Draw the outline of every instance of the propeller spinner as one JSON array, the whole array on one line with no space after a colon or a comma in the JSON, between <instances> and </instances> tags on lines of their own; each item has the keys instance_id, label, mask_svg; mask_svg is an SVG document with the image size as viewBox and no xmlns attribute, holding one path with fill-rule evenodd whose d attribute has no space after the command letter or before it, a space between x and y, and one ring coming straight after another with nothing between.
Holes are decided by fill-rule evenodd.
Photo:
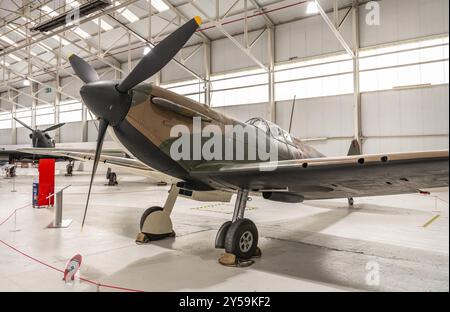
<instances>
[{"instance_id":1,"label":"propeller spinner","mask_svg":"<svg viewBox=\"0 0 450 312\"><path fill-rule=\"evenodd\" d=\"M72 55L68 58L75 72L82 81L86 83L81 89L80 93L86 106L99 118L99 127L96 150L87 199L82 224L82 228L84 227L92 186L102 149L104 139L108 126L117 126L127 115L131 105L132 99L132 89L139 84L150 78L168 64L181 49L196 31L202 23L201 18L197 16L183 25L153 48L149 53L144 56L138 64L132 71L122 82L110 81L100 81L97 72L85 61L76 55Z\"/></svg>"}]
</instances>

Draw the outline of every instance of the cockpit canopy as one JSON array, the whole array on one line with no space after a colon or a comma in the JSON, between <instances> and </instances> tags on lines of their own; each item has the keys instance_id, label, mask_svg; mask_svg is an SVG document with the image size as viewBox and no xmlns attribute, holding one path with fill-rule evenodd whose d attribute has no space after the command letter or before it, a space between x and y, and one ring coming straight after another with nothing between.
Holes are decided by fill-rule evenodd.
<instances>
[{"instance_id":1,"label":"cockpit canopy","mask_svg":"<svg viewBox=\"0 0 450 312\"><path fill-rule=\"evenodd\" d=\"M295 145L292 138L288 132L282 129L277 125L273 123L262 118L257 117L251 119L246 122L247 124L252 125L258 128L264 132L269 132L272 137L279 141L290 144L291 145Z\"/></svg>"}]
</instances>

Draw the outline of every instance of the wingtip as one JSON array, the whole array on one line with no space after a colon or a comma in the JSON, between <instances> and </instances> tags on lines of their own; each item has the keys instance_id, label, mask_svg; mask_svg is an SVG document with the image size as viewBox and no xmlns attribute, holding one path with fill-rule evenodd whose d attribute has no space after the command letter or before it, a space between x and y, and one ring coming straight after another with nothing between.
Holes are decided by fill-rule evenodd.
<instances>
[{"instance_id":1,"label":"wingtip","mask_svg":"<svg viewBox=\"0 0 450 312\"><path fill-rule=\"evenodd\" d=\"M195 16L194 19L199 27L200 26L201 26L203 22L200 16Z\"/></svg>"}]
</instances>

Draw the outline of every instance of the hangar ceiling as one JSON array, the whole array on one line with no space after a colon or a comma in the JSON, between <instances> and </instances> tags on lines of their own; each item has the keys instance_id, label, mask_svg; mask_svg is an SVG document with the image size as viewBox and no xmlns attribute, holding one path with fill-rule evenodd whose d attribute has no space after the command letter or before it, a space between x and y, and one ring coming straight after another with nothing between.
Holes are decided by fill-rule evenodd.
<instances>
[{"instance_id":1,"label":"hangar ceiling","mask_svg":"<svg viewBox=\"0 0 450 312\"><path fill-rule=\"evenodd\" d=\"M266 28L304 18L318 13L308 12L308 6L312 1L287 0L283 1L264 0L130 0L112 1L112 5L102 10L81 18L79 25L62 26L47 33L32 32L31 28L50 20L76 7L92 0L40 0L36 1L24 0L2 0L0 4L0 61L2 82L0 92L8 89L7 83L18 88L24 79L41 82L54 80L56 76L61 77L74 75L67 61L67 56L74 53L94 63L94 67L108 67L121 72L120 64L139 58L150 42L156 44L185 21L196 15L201 16L204 22L200 31L186 45L193 45L239 34L258 30L261 35ZM319 0L320 4L325 11L332 12L335 7L340 9L352 6L353 0ZM258 35L254 35L250 40L258 40ZM183 60L179 60L179 65L183 67Z\"/></svg>"}]
</instances>

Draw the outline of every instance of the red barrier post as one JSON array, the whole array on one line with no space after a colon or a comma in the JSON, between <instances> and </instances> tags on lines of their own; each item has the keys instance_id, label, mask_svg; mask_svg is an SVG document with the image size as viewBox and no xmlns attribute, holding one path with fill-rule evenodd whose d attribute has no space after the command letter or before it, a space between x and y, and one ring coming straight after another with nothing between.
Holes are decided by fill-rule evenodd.
<instances>
[{"instance_id":1,"label":"red barrier post","mask_svg":"<svg viewBox=\"0 0 450 312\"><path fill-rule=\"evenodd\" d=\"M54 196L48 197L54 193L55 187L55 159L39 159L39 190L38 205L39 207L48 206L54 206Z\"/></svg>"}]
</instances>

